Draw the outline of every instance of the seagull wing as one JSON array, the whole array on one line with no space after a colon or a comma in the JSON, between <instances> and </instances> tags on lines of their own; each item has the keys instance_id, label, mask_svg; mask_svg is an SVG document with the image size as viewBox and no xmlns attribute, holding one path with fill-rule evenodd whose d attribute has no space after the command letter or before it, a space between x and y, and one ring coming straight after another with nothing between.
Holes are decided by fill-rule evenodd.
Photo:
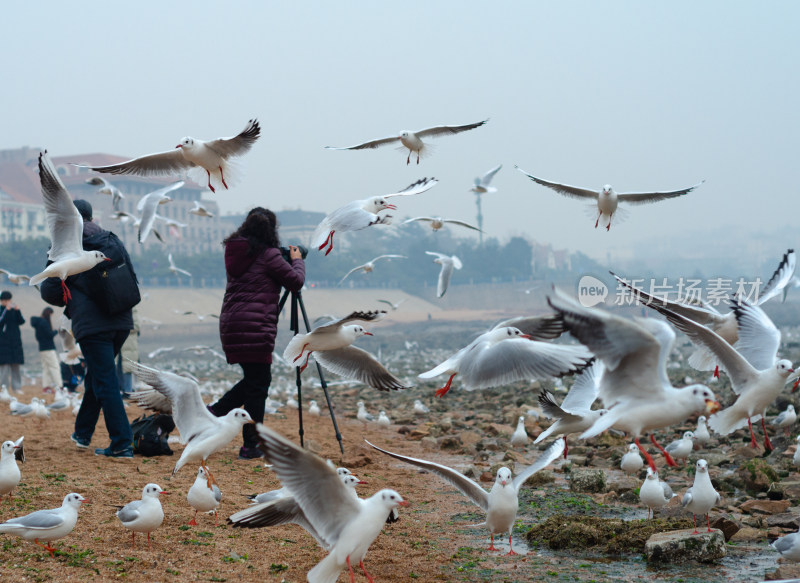
<instances>
[{"instance_id":1,"label":"seagull wing","mask_svg":"<svg viewBox=\"0 0 800 583\"><path fill-rule=\"evenodd\" d=\"M440 273L439 274L437 286L437 297L440 298L446 293L454 268L454 261L449 257L442 257Z\"/></svg>"},{"instance_id":2,"label":"seagull wing","mask_svg":"<svg viewBox=\"0 0 800 583\"><path fill-rule=\"evenodd\" d=\"M140 508L143 504L143 500L135 500L120 508L115 515L124 523L130 523L140 517Z\"/></svg>"},{"instance_id":3,"label":"seagull wing","mask_svg":"<svg viewBox=\"0 0 800 583\"><path fill-rule=\"evenodd\" d=\"M344 317L324 324L314 329L314 331L328 329L332 329L329 331L354 321L358 321L373 322L381 319L388 313L384 310L374 310L369 312L359 311L355 311Z\"/></svg>"},{"instance_id":4,"label":"seagull wing","mask_svg":"<svg viewBox=\"0 0 800 583\"><path fill-rule=\"evenodd\" d=\"M778 267L759 295L757 304L761 305L770 299L780 294L793 278L796 266L796 256L793 249L789 249L784 255Z\"/></svg>"},{"instance_id":5,"label":"seagull wing","mask_svg":"<svg viewBox=\"0 0 800 583\"><path fill-rule=\"evenodd\" d=\"M537 183L552 189L561 194L573 198L598 200L598 192L593 190L552 182L536 177L522 170L519 166L515 166L519 171L527 176L532 180Z\"/></svg>"},{"instance_id":6,"label":"seagull wing","mask_svg":"<svg viewBox=\"0 0 800 583\"><path fill-rule=\"evenodd\" d=\"M168 397L153 388L141 388L131 392L131 398L135 401L137 405L145 409L164 414L172 414L172 404ZM151 359L157 356L157 350L156 353L151 353L148 355Z\"/></svg>"},{"instance_id":7,"label":"seagull wing","mask_svg":"<svg viewBox=\"0 0 800 583\"><path fill-rule=\"evenodd\" d=\"M474 230L481 232L481 230L477 227L463 221L451 219L443 219L444 223L454 224Z\"/></svg>"},{"instance_id":8,"label":"seagull wing","mask_svg":"<svg viewBox=\"0 0 800 583\"><path fill-rule=\"evenodd\" d=\"M320 536L306 518L302 510L293 496L287 496L255 505L231 515L228 519L228 523L234 527L255 528L274 526L285 524L298 524L306 530L318 541L321 546L327 546L327 544Z\"/></svg>"},{"instance_id":9,"label":"seagull wing","mask_svg":"<svg viewBox=\"0 0 800 583\"><path fill-rule=\"evenodd\" d=\"M498 171L502 168L502 163L487 172L480 178L480 185L486 187L490 184L493 178Z\"/></svg>"},{"instance_id":10,"label":"seagull wing","mask_svg":"<svg viewBox=\"0 0 800 583\"><path fill-rule=\"evenodd\" d=\"M143 156L118 164L95 167L89 167L92 171L120 175L159 176L169 176L183 173L196 165L185 158L179 149Z\"/></svg>"},{"instance_id":11,"label":"seagull wing","mask_svg":"<svg viewBox=\"0 0 800 583\"><path fill-rule=\"evenodd\" d=\"M757 370L764 370L774 366L781 339L781 333L774 323L758 305L754 305L742 300L730 302L737 320L739 338L735 345L735 349Z\"/></svg>"},{"instance_id":12,"label":"seagull wing","mask_svg":"<svg viewBox=\"0 0 800 583\"><path fill-rule=\"evenodd\" d=\"M374 263L381 259L386 259L401 258L406 260L407 256L392 254L387 254L385 255L381 255L374 258L369 262L374 264Z\"/></svg>"},{"instance_id":13,"label":"seagull wing","mask_svg":"<svg viewBox=\"0 0 800 583\"><path fill-rule=\"evenodd\" d=\"M432 222L437 219L435 219L431 217L414 217L416 218L411 218L404 221L403 224L407 224L407 223L419 221L426 222Z\"/></svg>"},{"instance_id":14,"label":"seagull wing","mask_svg":"<svg viewBox=\"0 0 800 583\"><path fill-rule=\"evenodd\" d=\"M59 176L46 151L40 154L38 164L39 174L49 230L51 239L51 247L48 253L48 258L54 261L80 255L82 250L83 221L81 216Z\"/></svg>"},{"instance_id":15,"label":"seagull wing","mask_svg":"<svg viewBox=\"0 0 800 583\"><path fill-rule=\"evenodd\" d=\"M545 415L556 420L561 420L567 423L579 422L584 416L569 413L556 403L552 394L548 390L543 390L538 397L538 401ZM549 431L544 431L534 443L537 443L543 439L543 436L549 435Z\"/></svg>"},{"instance_id":16,"label":"seagull wing","mask_svg":"<svg viewBox=\"0 0 800 583\"><path fill-rule=\"evenodd\" d=\"M352 274L357 271L362 270L365 266L366 265L361 265L352 269L346 273L344 277L340 280L339 285L340 285Z\"/></svg>"},{"instance_id":17,"label":"seagull wing","mask_svg":"<svg viewBox=\"0 0 800 583\"><path fill-rule=\"evenodd\" d=\"M433 137L447 135L452 135L477 128L483 125L489 121L488 119L479 122L457 126L452 126L442 125L415 131L414 134L421 139L427 137Z\"/></svg>"},{"instance_id":18,"label":"seagull wing","mask_svg":"<svg viewBox=\"0 0 800 583\"><path fill-rule=\"evenodd\" d=\"M40 530L51 529L60 526L64 521L64 517L57 511L60 509L46 509L34 512L30 514L8 520L3 524L14 526L19 526L27 529L36 530Z\"/></svg>"},{"instance_id":19,"label":"seagull wing","mask_svg":"<svg viewBox=\"0 0 800 583\"><path fill-rule=\"evenodd\" d=\"M389 456L402 461L422 468L438 476L459 490L466 496L485 511L488 511L489 495L479 484L453 469L446 466L425 460L405 456L382 449L365 440L368 445L377 450Z\"/></svg>"},{"instance_id":20,"label":"seagull wing","mask_svg":"<svg viewBox=\"0 0 800 583\"><path fill-rule=\"evenodd\" d=\"M645 204L682 196L692 191L704 183L704 180L702 182L687 188L679 190L663 192L633 193L618 193L617 197L620 202L624 202L630 204Z\"/></svg>"},{"instance_id":21,"label":"seagull wing","mask_svg":"<svg viewBox=\"0 0 800 583\"><path fill-rule=\"evenodd\" d=\"M169 399L172 404L172 411L173 419L180 434L182 442L186 443L193 436L217 426L220 422L208 410L201 397L198 384L191 379L172 373L150 368L135 362L128 361L137 377L154 388Z\"/></svg>"},{"instance_id":22,"label":"seagull wing","mask_svg":"<svg viewBox=\"0 0 800 583\"><path fill-rule=\"evenodd\" d=\"M343 150L350 150L373 149L396 142L400 140L399 136L392 136L383 138L371 140L357 145L346 147L339 147L325 146L326 149Z\"/></svg>"},{"instance_id":23,"label":"seagull wing","mask_svg":"<svg viewBox=\"0 0 800 583\"><path fill-rule=\"evenodd\" d=\"M260 447L264 453L267 463L271 463L275 472L284 486L289 488L309 522L325 541L332 545L336 543L344 527L357 516L360 510L360 502L349 492L337 474L324 460L312 453L303 449L264 425L257 423L257 429L261 442Z\"/></svg>"},{"instance_id":24,"label":"seagull wing","mask_svg":"<svg viewBox=\"0 0 800 583\"><path fill-rule=\"evenodd\" d=\"M513 327L517 328L525 334L530 336L534 340L551 340L560 337L565 330L563 319L556 315L549 314L544 316L524 317L518 317L503 321L494 326L493 329L505 327Z\"/></svg>"},{"instance_id":25,"label":"seagull wing","mask_svg":"<svg viewBox=\"0 0 800 583\"><path fill-rule=\"evenodd\" d=\"M575 381L561 404L561 408L565 411L570 413L585 412L591 409L591 406L597 397L599 389L599 382L604 370L604 366L601 360L595 360L593 364L582 371L575 379Z\"/></svg>"},{"instance_id":26,"label":"seagull wing","mask_svg":"<svg viewBox=\"0 0 800 583\"><path fill-rule=\"evenodd\" d=\"M348 379L359 381L381 391L395 390L408 388L393 375L369 352L354 346L349 346L338 349L314 352L314 358L325 368L332 372Z\"/></svg>"},{"instance_id":27,"label":"seagull wing","mask_svg":"<svg viewBox=\"0 0 800 583\"><path fill-rule=\"evenodd\" d=\"M438 180L434 178L422 178L400 191L394 193L382 195L382 198L387 198L399 196L407 196L419 194L428 190L438 184Z\"/></svg>"},{"instance_id":28,"label":"seagull wing","mask_svg":"<svg viewBox=\"0 0 800 583\"><path fill-rule=\"evenodd\" d=\"M533 475L546 467L562 455L565 447L565 441L562 439L557 439L554 443L549 446L534 463L523 470L514 478L513 483L514 488L518 492L521 486Z\"/></svg>"},{"instance_id":29,"label":"seagull wing","mask_svg":"<svg viewBox=\"0 0 800 583\"><path fill-rule=\"evenodd\" d=\"M249 151L260 135L260 125L256 119L250 119L244 129L237 136L229 138L221 138L211 141L205 142L205 146L209 148L219 156L224 159L242 155Z\"/></svg>"}]
</instances>

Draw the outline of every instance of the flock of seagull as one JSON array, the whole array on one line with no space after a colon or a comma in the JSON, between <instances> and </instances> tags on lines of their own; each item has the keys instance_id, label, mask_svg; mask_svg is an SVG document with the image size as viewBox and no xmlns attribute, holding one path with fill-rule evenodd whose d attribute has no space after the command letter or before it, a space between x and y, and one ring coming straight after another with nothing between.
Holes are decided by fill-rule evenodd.
<instances>
[{"instance_id":1,"label":"flock of seagull","mask_svg":"<svg viewBox=\"0 0 800 583\"><path fill-rule=\"evenodd\" d=\"M647 433L670 467L689 456L694 442L710 429L722 436L748 425L754 447L758 447L751 423L761 420L767 450L773 448L766 434L766 411L786 384L798 376L790 361L779 358L780 332L762 309L763 302L782 293L793 280L795 257L790 249L758 302L732 297L729 312L721 314L708 305L656 298L621 278L640 301L666 318L626 318L597 307L587 307L555 287L546 297L552 312L542 316L517 318L497 324L433 368L417 375L422 381L448 375L436 396L445 398L457 376L462 389L473 391L514 383L579 375L561 405L547 391L537 394L542 410L555 421L535 442L557 438L514 479L509 468L499 468L490 492L452 468L421 459L403 456L367 442L368 446L449 482L487 513L485 523L494 548L494 535L510 535L518 511L518 490L532 475L568 453L567 436L573 433L586 440L610 429L625 431L634 441L620 463L623 471L638 472L647 460L647 474L639 495L650 510L665 505L675 494L659 479L655 460L638 440ZM385 489L364 500L354 490L361 482L350 473L301 448L263 424L257 425L261 449L284 488L256 498L256 505L228 518L237 527L260 527L292 522L303 525L328 553L306 576L311 583L334 583L345 568L353 581L356 562L371 582L363 561L369 547L405 501L395 490ZM234 439L244 424L253 422L246 410L236 409L219 418L209 413L195 379L131 362L137 377L149 387L135 391L132 398L142 407L172 415L185 446L172 474L188 464L200 466L188 498L195 511L215 512L222 496L206 460ZM369 353L352 345L359 337L371 334L362 326L383 318L386 311L355 311L345 317L326 322L306 334L297 334L287 345L282 358L303 372L312 355L324 368L382 391L406 389L406 385ZM261 133L257 120L251 120L238 136L207 141L184 137L175 149L92 170L101 173L168 177L186 173L213 191L236 183L238 158L249 151ZM51 265L30 279L31 286L47 277L60 277L66 303L71 298L65 280L105 260L101 253L82 251L82 219L45 151L39 158L39 171L52 245L48 255ZM421 194L439 182L425 177L401 191L349 203L328 214L314 233L313 244L327 256L334 248L334 234L390 223L391 216L379 212L397 209L390 199ZM701 371L715 369L729 375L737 400L723 410L712 390L702 383L676 388L667 376L667 363L678 329L698 347L690 363ZM0 524L0 531L42 544L64 537L74 528L84 496L70 492L59 509L41 510ZM595 202L596 224L609 229L621 203L644 204L686 195L700 185L667 192L617 193L608 185L597 191L547 181L524 172L530 179L563 195ZM424 139L472 130L485 125L486 121L459 126L438 126L336 149L357 150L393 145L408 149L407 165L415 153L417 165L431 150ZM130 532L149 534L163 522L160 485L146 484L141 498L118 509L117 517ZM694 484L681 498L684 507L697 518L721 501L709 478L707 461L697 460ZM140 199L139 240L143 242L153 229L158 206L170 201L167 193L183 185L179 181ZM0 492L9 494L20 480L14 452L19 446L10 440L2 445ZM663 449L651 432L680 424L701 413L699 429ZM428 251L441 266L437 296L444 295L453 271L462 267L458 258ZM449 223L476 230L471 224L437 217L417 217L405 222L425 221L435 230ZM487 193L499 165L475 180L472 192ZM789 544L788 537L775 548L787 556L800 555L800 542ZM402 258L384 254L346 273L373 271L377 260ZM118 201L123 195L99 178L95 183ZM511 444L527 442L521 417ZM775 424L787 428L796 418L793 409ZM370 421L362 402L358 419ZM568 332L573 340L557 341ZM599 399L604 408L592 409ZM389 423L384 413L378 423ZM414 411L425 409L420 401Z\"/></svg>"}]
</instances>

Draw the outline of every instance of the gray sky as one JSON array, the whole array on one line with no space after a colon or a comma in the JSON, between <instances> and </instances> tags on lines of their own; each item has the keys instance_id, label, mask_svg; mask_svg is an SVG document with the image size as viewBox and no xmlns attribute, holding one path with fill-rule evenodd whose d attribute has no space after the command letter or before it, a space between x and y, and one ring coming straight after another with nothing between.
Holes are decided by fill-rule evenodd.
<instances>
[{"instance_id":1,"label":"gray sky","mask_svg":"<svg viewBox=\"0 0 800 583\"><path fill-rule=\"evenodd\" d=\"M501 190L484 201L486 234L504 239L516 233L612 261L646 240L697 239L710 227L734 251L753 231L770 235L763 252L771 265L794 240L798 121L797 28L800 4L791 2L434 2L192 2L13 2L4 7L1 147L46 146L53 155L104 152L134 156L170 149L185 135L206 139L236 134L252 116L262 122L262 138L246 158L247 176L237 188L216 195L223 210L240 211L257 203L278 210L294 208L329 211L353 199L396 191L422 176L436 176L442 182L428 193L401 201L397 216L438 215L474 221L473 178L501 162L505 165L493 183ZM607 182L618 191L678 189L706 179L706 184L685 198L630 209L630 217L607 232L595 230L581 203L536 185L514 169L513 164L549 180L598 189ZM475 131L435 140L436 153L416 166L390 147L369 151L328 151L324 145L343 146L433 125L469 123L487 118L492 121Z\"/></svg>"}]
</instances>

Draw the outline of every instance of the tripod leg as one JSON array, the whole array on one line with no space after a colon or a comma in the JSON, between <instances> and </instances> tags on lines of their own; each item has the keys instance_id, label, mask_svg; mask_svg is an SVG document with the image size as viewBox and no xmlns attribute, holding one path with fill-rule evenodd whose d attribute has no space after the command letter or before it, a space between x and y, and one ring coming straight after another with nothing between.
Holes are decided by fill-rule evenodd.
<instances>
[{"instance_id":1,"label":"tripod leg","mask_svg":"<svg viewBox=\"0 0 800 583\"><path fill-rule=\"evenodd\" d=\"M340 452L344 455L342 436L339 430L337 422L334 413L332 401L329 394L326 381L325 381L320 364L317 362L316 364L321 384L328 406L335 432L335 435L340 447Z\"/></svg>"},{"instance_id":2,"label":"tripod leg","mask_svg":"<svg viewBox=\"0 0 800 583\"><path fill-rule=\"evenodd\" d=\"M304 445L304 439L303 416L302 411L303 407L302 403L303 403L301 396L301 372L299 368L295 367L296 373L296 384L297 392L298 412L299 430L300 444L302 448Z\"/></svg>"}]
</instances>

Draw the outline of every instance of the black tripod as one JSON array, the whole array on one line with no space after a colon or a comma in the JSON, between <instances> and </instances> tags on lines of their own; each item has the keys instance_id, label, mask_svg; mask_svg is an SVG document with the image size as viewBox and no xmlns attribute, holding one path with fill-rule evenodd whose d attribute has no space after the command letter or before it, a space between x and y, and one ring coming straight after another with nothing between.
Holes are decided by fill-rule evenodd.
<instances>
[{"instance_id":1,"label":"black tripod","mask_svg":"<svg viewBox=\"0 0 800 583\"><path fill-rule=\"evenodd\" d=\"M295 335L299 333L298 305L302 313L306 331L310 333L310 325L309 321L302 297L301 292L290 292L286 290L280 300L278 308L278 314L282 310L290 293L291 293L290 329ZM336 421L332 403L323 374L322 369L319 363L315 362L322 389L325 396L337 439L342 455L344 455L344 451L342 441L342 436L340 432ZM297 393L300 443L302 448L304 435L303 422L301 390L302 385L301 378L300 366L295 366Z\"/></svg>"}]
</instances>

